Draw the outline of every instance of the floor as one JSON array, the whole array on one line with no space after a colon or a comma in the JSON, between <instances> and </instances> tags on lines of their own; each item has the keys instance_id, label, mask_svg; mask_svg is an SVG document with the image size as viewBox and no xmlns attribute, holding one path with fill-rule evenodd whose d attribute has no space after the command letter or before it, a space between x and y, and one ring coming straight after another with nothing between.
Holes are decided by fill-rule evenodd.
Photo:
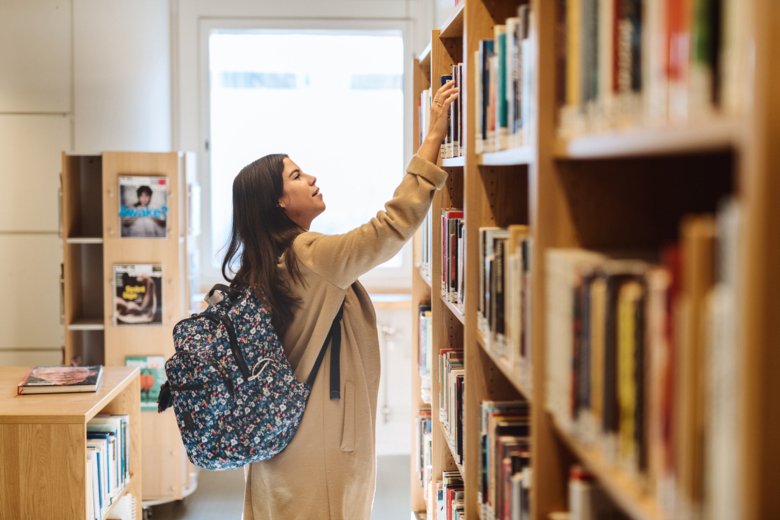
<instances>
[{"instance_id":1,"label":"floor","mask_svg":"<svg viewBox=\"0 0 780 520\"><path fill-rule=\"evenodd\" d=\"M189 497L182 501L151 507L151 520L241 520L244 483L242 470L226 472L216 472L202 471L199 476L198 489ZM405 520L409 518L410 504L409 487L409 455L389 455L377 457L377 488L371 520Z\"/></svg>"}]
</instances>

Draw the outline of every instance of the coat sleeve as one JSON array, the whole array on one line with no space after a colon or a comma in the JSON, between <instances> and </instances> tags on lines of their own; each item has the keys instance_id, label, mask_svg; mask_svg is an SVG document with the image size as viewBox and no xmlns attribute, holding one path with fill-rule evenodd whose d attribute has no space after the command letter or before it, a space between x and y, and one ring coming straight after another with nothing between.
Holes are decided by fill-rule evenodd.
<instances>
[{"instance_id":1,"label":"coat sleeve","mask_svg":"<svg viewBox=\"0 0 780 520\"><path fill-rule=\"evenodd\" d=\"M368 222L344 234L331 235L309 232L299 235L292 244L299 261L334 285L346 289L362 275L393 257L414 233L428 212L434 193L445 184L447 173L427 160L414 155L407 167L406 174L395 191L392 199Z\"/></svg>"}]
</instances>

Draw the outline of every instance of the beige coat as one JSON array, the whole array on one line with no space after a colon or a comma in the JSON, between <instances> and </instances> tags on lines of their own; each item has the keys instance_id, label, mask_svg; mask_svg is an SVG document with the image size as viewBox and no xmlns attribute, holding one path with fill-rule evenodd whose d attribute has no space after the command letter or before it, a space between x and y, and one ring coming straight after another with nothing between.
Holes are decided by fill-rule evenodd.
<instances>
[{"instance_id":1,"label":"beige coat","mask_svg":"<svg viewBox=\"0 0 780 520\"><path fill-rule=\"evenodd\" d=\"M345 304L342 326L341 362L341 400L329 400L329 380L330 358L326 355L320 369L299 430L285 451L268 461L252 464L247 470L244 512L244 520L293 520L297 519L366 520L370 518L375 486L375 432L380 363L376 318L369 296L357 278L395 255L418 228L429 208L434 192L443 186L447 173L416 155L408 165L406 175L385 208L367 223L343 235L324 235L308 231L298 236L292 246L298 256L305 284L292 289L303 302L282 342L299 379L305 380L343 299Z\"/></svg>"}]
</instances>

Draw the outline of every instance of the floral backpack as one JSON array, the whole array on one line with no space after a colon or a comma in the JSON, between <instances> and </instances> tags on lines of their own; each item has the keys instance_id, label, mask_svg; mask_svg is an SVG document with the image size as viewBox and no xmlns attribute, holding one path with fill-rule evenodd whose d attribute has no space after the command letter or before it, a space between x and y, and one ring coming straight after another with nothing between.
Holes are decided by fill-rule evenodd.
<instances>
[{"instance_id":1,"label":"floral backpack","mask_svg":"<svg viewBox=\"0 0 780 520\"><path fill-rule=\"evenodd\" d=\"M158 402L158 411L162 412L172 405L187 455L194 464L206 469L219 470L238 468L250 463L269 459L285 449L297 431L318 370L331 339L330 399L339 399L339 357L343 304L332 324L330 330L305 383L298 381L273 328L269 309L248 289L240 289L218 284L207 294L210 299L218 290L224 298L200 313L176 323L173 332L175 354L164 364L168 381L162 386Z\"/></svg>"}]
</instances>

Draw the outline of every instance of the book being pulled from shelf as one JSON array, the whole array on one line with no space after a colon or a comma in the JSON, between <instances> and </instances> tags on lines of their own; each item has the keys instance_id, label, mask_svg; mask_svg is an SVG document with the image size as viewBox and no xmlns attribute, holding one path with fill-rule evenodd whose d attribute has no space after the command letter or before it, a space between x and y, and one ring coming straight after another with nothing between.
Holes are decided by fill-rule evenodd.
<instances>
[{"instance_id":1,"label":"book being pulled from shelf","mask_svg":"<svg viewBox=\"0 0 780 520\"><path fill-rule=\"evenodd\" d=\"M528 225L512 225L507 228L483 227L479 229L479 282L478 327L487 348L501 358L506 359L510 367L519 366L524 386L532 391L531 367L532 361L530 342L531 262L532 242Z\"/></svg>"},{"instance_id":2,"label":"book being pulled from shelf","mask_svg":"<svg viewBox=\"0 0 780 520\"><path fill-rule=\"evenodd\" d=\"M547 407L559 427L587 448L599 450L609 464L624 471L652 494L669 517L739 518L740 505L732 477L739 473L739 461L733 447L739 445L739 356L737 352L738 323L735 309L738 266L737 249L739 214L735 202L725 202L718 215L687 215L680 224L680 243L667 245L660 253L630 255L572 249L551 249L546 257L547 324Z\"/></svg>"},{"instance_id":3,"label":"book being pulled from shelf","mask_svg":"<svg viewBox=\"0 0 780 520\"><path fill-rule=\"evenodd\" d=\"M480 40L478 49L475 53L476 70L474 88L476 95L476 118L477 126L476 149L477 153L493 152L528 145L532 126L535 72L533 48L535 38L532 18L529 3L518 7L517 16L506 19L505 23L494 25L494 39Z\"/></svg>"},{"instance_id":4,"label":"book being pulled from shelf","mask_svg":"<svg viewBox=\"0 0 780 520\"><path fill-rule=\"evenodd\" d=\"M128 415L98 415L87 423L87 496L88 518L92 520L104 520L109 509L122 495L124 489L130 478L130 421Z\"/></svg>"},{"instance_id":5,"label":"book being pulled from shelf","mask_svg":"<svg viewBox=\"0 0 780 520\"><path fill-rule=\"evenodd\" d=\"M748 31L751 5L735 0L701 0L684 2L672 0L559 0L558 5L556 53L557 100L560 111L559 133L563 137L633 126L652 126L686 123L706 119L718 114L742 114L747 103L751 37Z\"/></svg>"},{"instance_id":6,"label":"book being pulled from shelf","mask_svg":"<svg viewBox=\"0 0 780 520\"><path fill-rule=\"evenodd\" d=\"M530 446L530 408L527 401L485 401L481 402L480 421L480 447L481 451L477 493L482 519L530 518L530 497L531 475Z\"/></svg>"},{"instance_id":7,"label":"book being pulled from shelf","mask_svg":"<svg viewBox=\"0 0 780 520\"><path fill-rule=\"evenodd\" d=\"M17 395L86 392L96 392L99 388L102 379L103 371L103 365L95 365L93 366L38 366L31 368L17 387Z\"/></svg>"},{"instance_id":8,"label":"book being pulled from shelf","mask_svg":"<svg viewBox=\"0 0 780 520\"><path fill-rule=\"evenodd\" d=\"M442 255L441 260L441 295L447 301L454 304L462 313L464 298L464 288L463 284L464 278L465 256L465 223L463 209L449 208L441 210Z\"/></svg>"}]
</instances>

